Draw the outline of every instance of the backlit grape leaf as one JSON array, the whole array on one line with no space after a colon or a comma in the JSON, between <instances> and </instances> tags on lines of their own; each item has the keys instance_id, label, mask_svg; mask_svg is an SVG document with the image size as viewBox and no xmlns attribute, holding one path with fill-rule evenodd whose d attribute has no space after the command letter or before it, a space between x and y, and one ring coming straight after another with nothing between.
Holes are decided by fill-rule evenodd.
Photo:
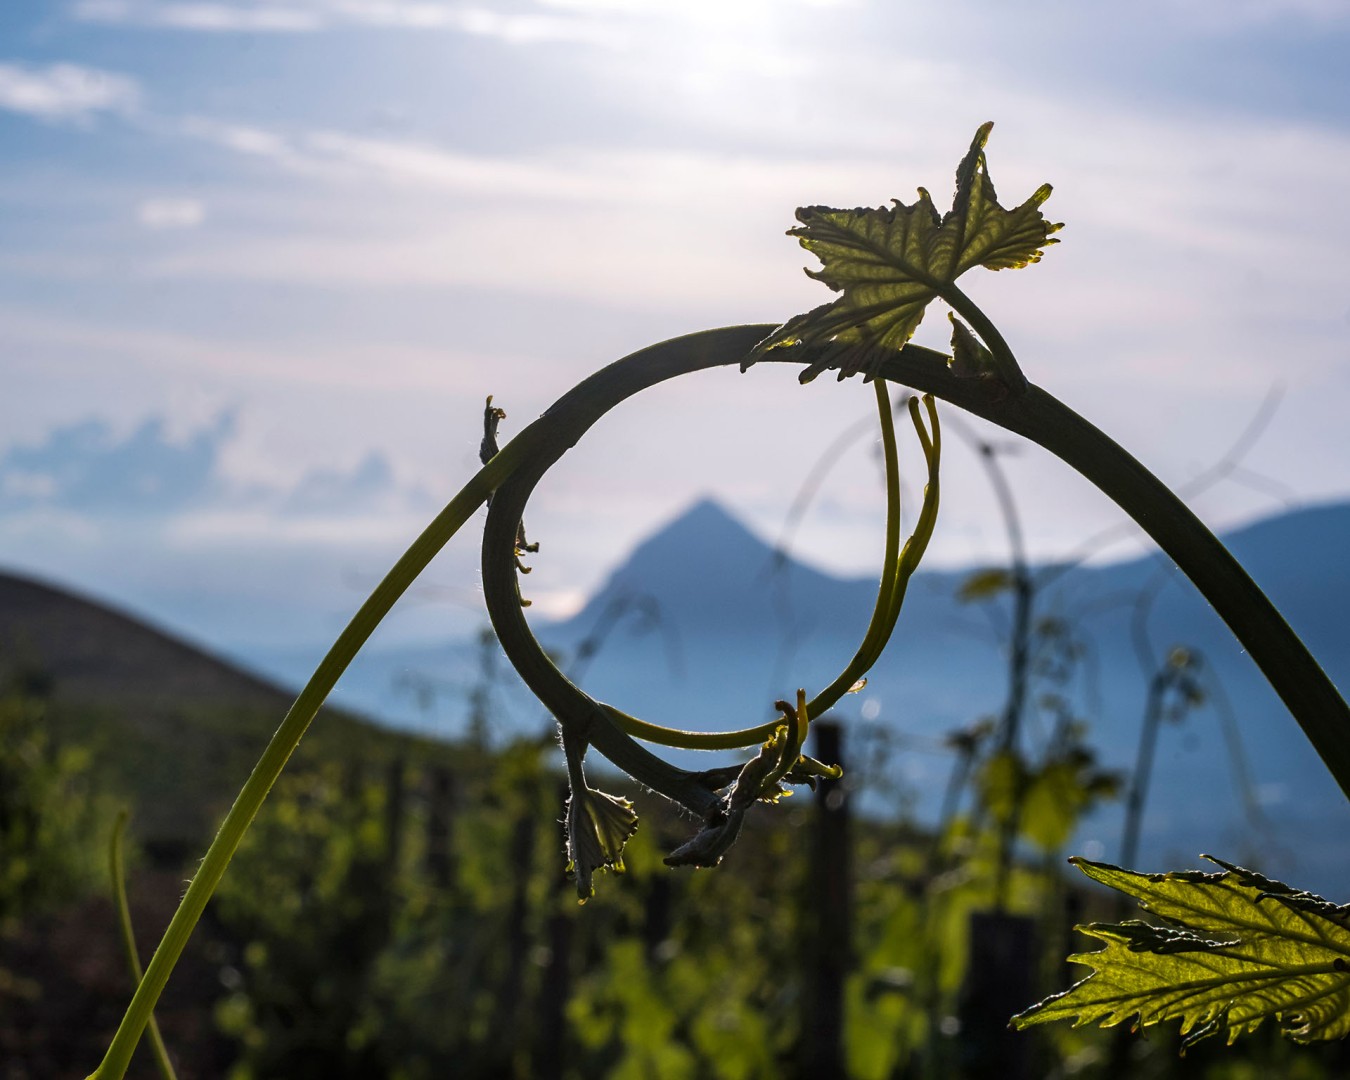
<instances>
[{"instance_id":1,"label":"backlit grape leaf","mask_svg":"<svg viewBox=\"0 0 1350 1080\"><path fill-rule=\"evenodd\" d=\"M1045 246L1058 242L1049 236L1063 225L1047 222L1039 209L1051 193L1050 184L1042 185L1021 205L1009 210L999 205L983 150L993 123L982 125L956 172L956 189L952 209L940 216L924 187L913 205L896 200L888 207L841 210L818 206L801 208L795 213L801 225L788 232L823 262L821 270L806 272L842 295L832 303L791 319L759 344L743 365L743 370L774 347L795 344L839 346L803 372L804 382L830 367L839 367L840 379L861 371L874 377L879 361L872 349L898 350L911 339L929 302L938 296L952 297L955 279L976 265L994 270L1020 267L1039 260Z\"/></svg>"},{"instance_id":2,"label":"backlit grape leaf","mask_svg":"<svg viewBox=\"0 0 1350 1080\"><path fill-rule=\"evenodd\" d=\"M1341 1038L1350 1033L1350 910L1214 858L1224 873L1179 872L1151 876L1081 859L1071 859L1087 876L1138 899L1143 908L1172 926L1156 926L1137 921L1083 926L1079 930L1106 943L1105 949L1068 958L1093 969L1089 977L1012 1018L1016 1028L1058 1020L1111 1026L1130 1019L1136 1027L1177 1019L1188 1043L1223 1032L1230 1043L1271 1017L1298 1043Z\"/></svg>"}]
</instances>

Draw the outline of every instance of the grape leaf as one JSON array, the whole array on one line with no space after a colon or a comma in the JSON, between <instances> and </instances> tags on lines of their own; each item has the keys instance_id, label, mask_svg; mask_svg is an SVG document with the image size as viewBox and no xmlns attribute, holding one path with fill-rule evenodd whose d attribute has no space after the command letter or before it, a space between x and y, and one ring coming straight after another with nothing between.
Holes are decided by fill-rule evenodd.
<instances>
[{"instance_id":1,"label":"grape leaf","mask_svg":"<svg viewBox=\"0 0 1350 1080\"><path fill-rule=\"evenodd\" d=\"M1142 907L1171 926L1157 926L1138 921L1080 926L1078 930L1107 943L1105 949L1068 958L1094 970L1087 978L1012 1018L1014 1028L1067 1019L1077 1026L1097 1022L1105 1028L1132 1019L1136 1028L1178 1018L1187 1046L1209 1035L1225 1033L1229 1043L1273 1017L1297 1043L1335 1039L1350 1034L1350 907L1341 907L1215 858L1223 873L1182 872L1149 875L1077 858L1071 860L1089 877L1138 899Z\"/></svg>"},{"instance_id":2,"label":"grape leaf","mask_svg":"<svg viewBox=\"0 0 1350 1080\"><path fill-rule=\"evenodd\" d=\"M1048 222L1039 210L1053 189L1045 183L1022 204L1010 210L999 205L983 150L993 123L981 125L956 174L956 189L952 209L940 216L924 187L913 205L896 200L888 207L841 210L818 206L797 209L800 226L788 231L823 262L821 270L806 272L842 295L833 302L791 319L760 343L743 364L743 370L774 347L797 344L838 346L802 373L805 382L829 367L839 367L841 379L861 371L874 377L878 362L872 348L900 349L912 338L931 299L954 295L956 277L978 265L994 270L1021 267L1040 260L1044 246L1059 242L1049 237L1063 225Z\"/></svg>"}]
</instances>

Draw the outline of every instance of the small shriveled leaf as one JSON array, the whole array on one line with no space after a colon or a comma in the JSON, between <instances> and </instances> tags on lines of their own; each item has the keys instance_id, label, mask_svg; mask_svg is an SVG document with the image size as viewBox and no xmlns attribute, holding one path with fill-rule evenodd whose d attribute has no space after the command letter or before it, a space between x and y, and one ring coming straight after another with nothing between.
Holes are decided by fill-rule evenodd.
<instances>
[{"instance_id":1,"label":"small shriveled leaf","mask_svg":"<svg viewBox=\"0 0 1350 1080\"><path fill-rule=\"evenodd\" d=\"M1089 925L1078 929L1107 943L1103 950L1071 956L1069 960L1093 968L1093 973L1063 993L1049 997L1011 1020L1019 1028L1056 1020L1111 1026L1130 1019L1137 1027L1178 1019L1187 1044L1223 1032L1230 1043L1271 1017L1298 1043L1336 1039L1350 1034L1350 910L1216 859L1223 873L1182 872L1151 876L1077 858L1073 861L1087 876L1138 899L1142 907L1173 927L1159 927L1140 922Z\"/></svg>"},{"instance_id":2,"label":"small shriveled leaf","mask_svg":"<svg viewBox=\"0 0 1350 1080\"><path fill-rule=\"evenodd\" d=\"M1039 209L1052 192L1049 184L1040 186L1023 204L1009 210L1000 205L988 172L984 149L992 124L982 125L957 171L953 207L940 216L925 188L912 205L896 200L888 207L843 210L817 206L797 209L800 225L788 232L823 262L821 270L806 272L842 295L836 300L789 321L758 345L742 368L747 367L771 348L789 344L836 345L836 349L803 372L805 382L829 367L839 367L840 378L862 371L870 378L878 373L875 349L899 350L911 339L932 299L948 294L959 276L978 265L993 270L1019 267L1038 261L1060 224L1048 222Z\"/></svg>"},{"instance_id":3,"label":"small shriveled leaf","mask_svg":"<svg viewBox=\"0 0 1350 1080\"><path fill-rule=\"evenodd\" d=\"M567 871L574 876L579 897L583 902L594 894L592 880L594 871L612 867L617 872L623 872L622 849L637 827L638 818L629 800L587 787L569 797L566 816Z\"/></svg>"},{"instance_id":4,"label":"small shriveled leaf","mask_svg":"<svg viewBox=\"0 0 1350 1080\"><path fill-rule=\"evenodd\" d=\"M786 766L783 759L789 748L787 725L780 725L762 745L756 755L742 766L734 783L705 819L703 828L694 836L671 852L664 860L667 866L716 867L738 836L747 810L764 795L766 784L776 788L776 779Z\"/></svg>"},{"instance_id":5,"label":"small shriveled leaf","mask_svg":"<svg viewBox=\"0 0 1350 1080\"><path fill-rule=\"evenodd\" d=\"M951 341L952 349L951 370L959 378L978 378L996 375L996 365L990 350L984 346L964 323L949 313L949 317L953 330Z\"/></svg>"}]
</instances>

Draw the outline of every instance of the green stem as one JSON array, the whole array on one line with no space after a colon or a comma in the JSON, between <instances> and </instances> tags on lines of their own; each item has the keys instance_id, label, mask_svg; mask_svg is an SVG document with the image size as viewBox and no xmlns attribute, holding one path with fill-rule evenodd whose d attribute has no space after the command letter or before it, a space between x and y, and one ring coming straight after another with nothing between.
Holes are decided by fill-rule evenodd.
<instances>
[{"instance_id":1,"label":"green stem","mask_svg":"<svg viewBox=\"0 0 1350 1080\"><path fill-rule=\"evenodd\" d=\"M139 984L143 976L125 885L122 839L129 816L128 810L119 811L111 836L109 851L109 864L114 902L118 918L120 932L133 980ZM157 1022L152 1012L148 1021L148 1027L151 1049L157 1067L164 1080L176 1080L176 1076Z\"/></svg>"},{"instance_id":2,"label":"green stem","mask_svg":"<svg viewBox=\"0 0 1350 1080\"><path fill-rule=\"evenodd\" d=\"M1013 395L989 380L959 378L951 372L943 355L911 346L880 361L883 376L928 392L1044 447L1098 487L1135 521L1191 581L1229 627L1292 714L1344 793L1350 798L1350 708L1310 652L1238 561L1184 503L1129 453L1076 412L1039 387L1030 384L1024 394Z\"/></svg>"},{"instance_id":3,"label":"green stem","mask_svg":"<svg viewBox=\"0 0 1350 1080\"><path fill-rule=\"evenodd\" d=\"M887 384L884 379L873 379L882 438L887 510L884 559L877 597L865 636L853 658L837 678L807 705L807 717L819 717L852 688L871 667L884 647L895 621L891 616L893 596L897 588L902 526L897 444Z\"/></svg>"},{"instance_id":4,"label":"green stem","mask_svg":"<svg viewBox=\"0 0 1350 1080\"><path fill-rule=\"evenodd\" d=\"M897 445L887 384L881 379L874 379L874 384L883 444L887 498L886 545L876 603L863 642L843 672L805 707L802 723L827 711L863 677L883 652L897 621L908 578L916 569L936 520L938 456L917 415L917 401L911 399L910 408L929 468L929 481L916 535L901 549L901 499ZM781 718L754 727L730 732L698 732L669 728L643 721L607 704L601 706L620 729L633 737L668 746L698 750L719 750L746 747L767 739L782 723ZM931 398L927 405L940 457L940 434Z\"/></svg>"},{"instance_id":5,"label":"green stem","mask_svg":"<svg viewBox=\"0 0 1350 1080\"><path fill-rule=\"evenodd\" d=\"M920 563L930 541L936 524L940 500L939 476L941 453L941 432L933 397L925 395L923 404L927 411L932 434L925 432L918 399L911 398L908 407L928 468L928 481L925 485L919 518L914 531L906 541L894 563L893 585L886 599L887 608L877 608L881 616L875 633L870 631L854 663L837 682L821 693L809 706L809 716L818 716L832 706L852 685L848 678L858 679L875 664L884 650L897 623L910 580Z\"/></svg>"},{"instance_id":6,"label":"green stem","mask_svg":"<svg viewBox=\"0 0 1350 1080\"><path fill-rule=\"evenodd\" d=\"M1068 463L1116 502L1182 570L1225 621L1284 702L1344 792L1350 797L1350 708L1299 637L1229 551L1177 496L1113 440L1046 391L1032 385L1024 396L997 404L984 415L1007 429L1027 437Z\"/></svg>"},{"instance_id":7,"label":"green stem","mask_svg":"<svg viewBox=\"0 0 1350 1080\"><path fill-rule=\"evenodd\" d=\"M328 694L374 629L427 564L488 497L528 455L539 440L535 423L509 444L471 479L408 549L357 612L317 668L280 725L225 818L159 944L101 1064L90 1080L121 1080L158 999L191 934L254 817Z\"/></svg>"},{"instance_id":8,"label":"green stem","mask_svg":"<svg viewBox=\"0 0 1350 1080\"><path fill-rule=\"evenodd\" d=\"M925 396L923 404L928 416L928 424L932 435L926 435L919 413L919 402L912 398L909 403L911 418L922 445L928 471L928 477L918 521L913 532L901 551L897 576L898 585L891 598L892 610L890 616L891 626L895 624L911 577L916 572L930 542L936 525L940 502L941 430L934 401L931 396Z\"/></svg>"},{"instance_id":9,"label":"green stem","mask_svg":"<svg viewBox=\"0 0 1350 1080\"><path fill-rule=\"evenodd\" d=\"M765 741L783 721L778 719L749 728L726 732L704 732L670 728L642 720L605 703L599 703L607 716L626 734L645 741L676 748L709 751L743 748Z\"/></svg>"}]
</instances>

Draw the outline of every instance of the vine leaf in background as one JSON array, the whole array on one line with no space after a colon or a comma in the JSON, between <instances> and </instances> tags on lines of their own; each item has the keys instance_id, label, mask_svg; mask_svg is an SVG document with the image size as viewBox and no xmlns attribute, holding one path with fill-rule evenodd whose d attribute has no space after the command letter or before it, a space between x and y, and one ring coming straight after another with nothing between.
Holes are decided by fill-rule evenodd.
<instances>
[{"instance_id":1,"label":"vine leaf in background","mask_svg":"<svg viewBox=\"0 0 1350 1080\"><path fill-rule=\"evenodd\" d=\"M1273 1017L1296 1042L1332 1040L1350 1034L1350 910L1206 855L1225 870L1221 873L1184 872L1143 874L1077 858L1070 860L1091 878L1139 900L1142 907L1169 926L1157 926L1138 921L1081 926L1080 931L1107 943L1105 949L1068 958L1095 970L1087 978L1012 1018L1016 1028L1065 1019L1078 1026L1096 1022L1105 1028L1130 1019L1136 1028L1174 1019L1180 1020L1184 1048L1206 1037L1224 1032L1229 1043Z\"/></svg>"},{"instance_id":2,"label":"vine leaf in background","mask_svg":"<svg viewBox=\"0 0 1350 1080\"><path fill-rule=\"evenodd\" d=\"M1049 223L1039 209L1053 190L1045 183L1020 205L1010 210L1000 205L988 171L984 148L993 124L982 124L956 174L956 190L952 209L940 216L924 187L913 205L896 200L889 207L842 210L818 206L799 208L796 215L801 224L788 232L822 261L822 269L806 273L842 295L833 302L791 319L758 344L743 366L743 370L773 348L793 344L816 345L835 343L845 348L806 368L800 378L807 382L828 367L839 367L841 378L863 371L869 379L877 375L876 360L868 357L870 348L899 350L912 338L930 301L939 296L961 310L964 297L954 284L957 277L977 265L993 270L1021 267L1037 261L1063 223Z\"/></svg>"}]
</instances>

